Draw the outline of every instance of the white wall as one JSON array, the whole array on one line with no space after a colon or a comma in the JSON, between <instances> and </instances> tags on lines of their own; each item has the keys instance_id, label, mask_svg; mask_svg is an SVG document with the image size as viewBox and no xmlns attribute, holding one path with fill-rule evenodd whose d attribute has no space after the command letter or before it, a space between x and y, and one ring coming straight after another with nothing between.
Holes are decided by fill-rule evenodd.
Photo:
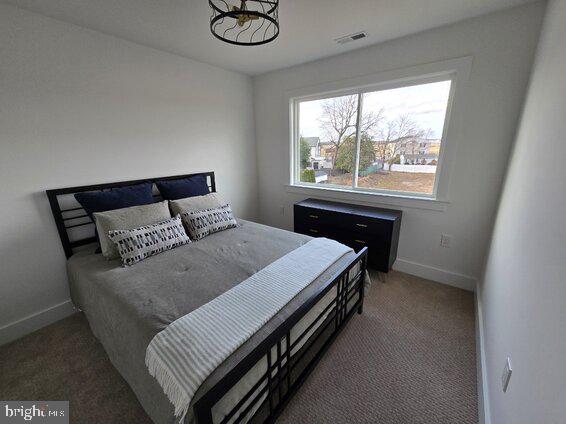
<instances>
[{"instance_id":1,"label":"white wall","mask_svg":"<svg viewBox=\"0 0 566 424\"><path fill-rule=\"evenodd\" d=\"M454 104L450 131L458 136L458 146L448 194L450 202L445 211L439 211L404 208L404 212L397 266L401 269L435 279L471 288L481 272L490 235L497 202L529 75L545 4L533 3L528 5L451 25L356 51L267 74L254 78L254 99L259 180L260 219L267 224L292 229L292 204L309 196L287 192L285 186L289 181L289 140L288 105L285 99L285 91L371 74L465 56L473 55L473 65L469 82ZM439 247L440 233L453 234L453 247L449 249ZM285 208L284 216L280 212L281 206Z\"/></svg>"},{"instance_id":2,"label":"white wall","mask_svg":"<svg viewBox=\"0 0 566 424\"><path fill-rule=\"evenodd\" d=\"M566 0L556 0L549 4L528 94L498 213L485 275L479 291L484 323L484 349L487 366L487 383L492 424L530 424L534 423L559 424L566 422L566 293L566 138L564 128L566 108ZM507 393L502 392L500 378L507 356L511 357L513 372Z\"/></svg>"},{"instance_id":3,"label":"white wall","mask_svg":"<svg viewBox=\"0 0 566 424\"><path fill-rule=\"evenodd\" d=\"M255 219L257 211L257 180L251 81L249 77L172 55L4 5L0 7L0 343L62 316L70 310L69 297L64 258L44 189L211 170L216 172L218 189L233 205L238 216ZM17 321L47 309L45 313L28 320Z\"/></svg>"}]
</instances>

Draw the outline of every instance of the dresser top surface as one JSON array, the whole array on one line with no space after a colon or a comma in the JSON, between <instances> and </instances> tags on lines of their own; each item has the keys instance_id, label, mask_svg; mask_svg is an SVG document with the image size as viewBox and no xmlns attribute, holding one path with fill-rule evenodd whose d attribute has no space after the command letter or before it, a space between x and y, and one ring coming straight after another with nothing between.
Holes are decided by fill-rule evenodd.
<instances>
[{"instance_id":1,"label":"dresser top surface","mask_svg":"<svg viewBox=\"0 0 566 424\"><path fill-rule=\"evenodd\" d=\"M381 219L392 220L400 219L402 215L402 211L398 210L380 208L330 201L310 198L297 203L295 204L298 206L312 208L330 211L364 216Z\"/></svg>"}]
</instances>

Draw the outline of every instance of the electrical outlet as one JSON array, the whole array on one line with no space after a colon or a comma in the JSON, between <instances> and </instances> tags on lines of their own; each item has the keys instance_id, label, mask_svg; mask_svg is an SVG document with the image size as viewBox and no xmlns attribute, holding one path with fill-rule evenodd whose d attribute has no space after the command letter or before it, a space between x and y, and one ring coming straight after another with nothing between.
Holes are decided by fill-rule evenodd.
<instances>
[{"instance_id":1,"label":"electrical outlet","mask_svg":"<svg viewBox=\"0 0 566 424\"><path fill-rule=\"evenodd\" d=\"M448 234L441 234L440 245L441 246L445 248L450 248L452 244L452 236Z\"/></svg>"},{"instance_id":2,"label":"electrical outlet","mask_svg":"<svg viewBox=\"0 0 566 424\"><path fill-rule=\"evenodd\" d=\"M506 362L501 378L503 392L506 392L508 387L509 383L512 373L512 369L510 359L508 356Z\"/></svg>"}]
</instances>

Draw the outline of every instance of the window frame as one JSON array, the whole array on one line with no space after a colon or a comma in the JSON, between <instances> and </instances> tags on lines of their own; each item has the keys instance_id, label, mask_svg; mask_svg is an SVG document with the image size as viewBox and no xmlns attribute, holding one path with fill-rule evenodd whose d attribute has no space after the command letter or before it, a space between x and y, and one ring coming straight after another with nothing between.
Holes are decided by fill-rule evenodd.
<instances>
[{"instance_id":1,"label":"window frame","mask_svg":"<svg viewBox=\"0 0 566 424\"><path fill-rule=\"evenodd\" d=\"M462 89L462 85L469 79L472 61L471 56L434 63L358 77L285 92L289 107L290 139L290 170L288 191L297 193L302 192L310 194L315 191L333 198L344 198L347 193L354 195L345 197L350 199L356 197L372 203L386 203L399 204L399 201L387 202L388 199L415 200L416 204L423 205L424 201L448 204L448 172L456 149L457 139L452 123L454 100ZM431 194L389 190L374 189L365 187L355 187L357 173L352 177L352 187L327 184L306 183L300 181L299 135L299 103L306 101L318 100L347 95L358 95L358 102L364 93L438 82L451 80L445 117L434 186ZM412 205L404 200L403 204Z\"/></svg>"}]
</instances>

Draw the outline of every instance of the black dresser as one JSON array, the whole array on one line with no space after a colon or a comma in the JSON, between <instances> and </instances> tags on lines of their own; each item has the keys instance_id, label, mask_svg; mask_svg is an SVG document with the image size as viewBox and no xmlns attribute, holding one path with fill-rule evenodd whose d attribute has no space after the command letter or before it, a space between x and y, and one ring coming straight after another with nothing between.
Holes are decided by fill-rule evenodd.
<instances>
[{"instance_id":1,"label":"black dresser","mask_svg":"<svg viewBox=\"0 0 566 424\"><path fill-rule=\"evenodd\" d=\"M314 199L307 199L294 205L294 231L315 237L327 237L338 241L351 247L357 251L364 247L368 246L368 266L382 272L388 272L396 259L400 228L402 215L402 211L378 208Z\"/></svg>"}]
</instances>

